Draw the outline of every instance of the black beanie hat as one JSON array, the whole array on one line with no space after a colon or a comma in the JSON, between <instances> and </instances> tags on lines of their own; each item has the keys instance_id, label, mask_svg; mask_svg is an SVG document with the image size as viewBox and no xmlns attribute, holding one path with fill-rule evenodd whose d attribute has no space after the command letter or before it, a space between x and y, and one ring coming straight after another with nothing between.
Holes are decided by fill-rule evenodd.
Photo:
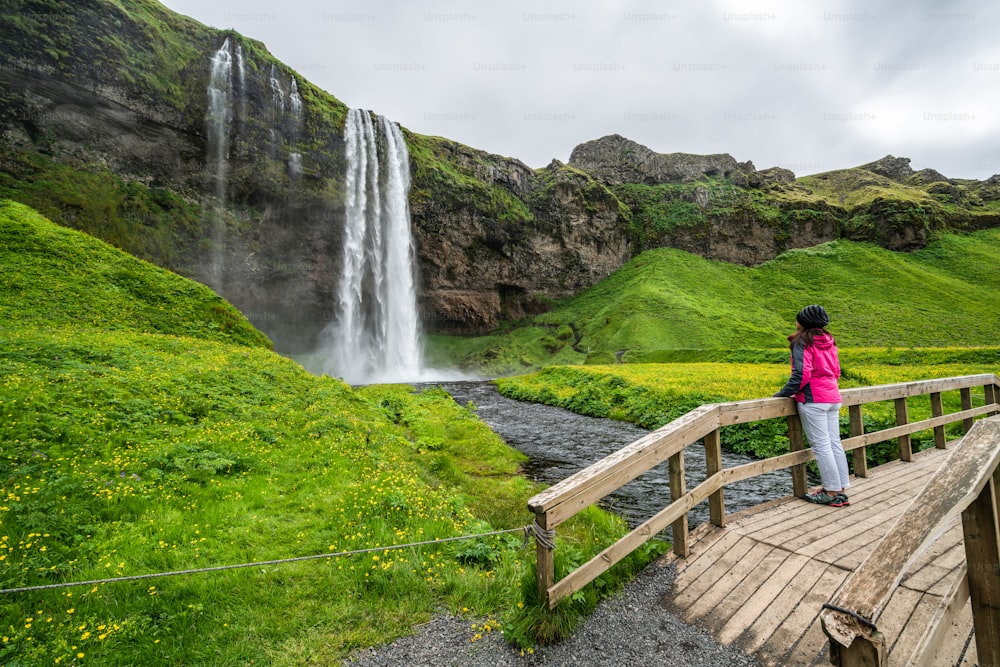
<instances>
[{"instance_id":1,"label":"black beanie hat","mask_svg":"<svg viewBox=\"0 0 1000 667\"><path fill-rule=\"evenodd\" d=\"M804 308L797 314L796 319L805 329L823 328L829 324L830 319L825 309L819 305L809 305Z\"/></svg>"}]
</instances>

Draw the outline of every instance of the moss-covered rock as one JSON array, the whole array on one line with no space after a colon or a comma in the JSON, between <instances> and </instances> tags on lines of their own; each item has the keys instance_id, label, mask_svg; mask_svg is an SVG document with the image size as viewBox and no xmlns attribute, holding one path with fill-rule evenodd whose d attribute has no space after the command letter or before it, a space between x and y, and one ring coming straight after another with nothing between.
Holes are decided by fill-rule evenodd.
<instances>
[{"instance_id":1,"label":"moss-covered rock","mask_svg":"<svg viewBox=\"0 0 1000 667\"><path fill-rule=\"evenodd\" d=\"M566 297L599 281L621 266L631 254L627 224L628 211L609 189L585 173L554 161L544 169L534 170L515 159L492 155L446 139L407 134L413 171L412 214L418 250L422 308L425 323L431 331L447 333L481 333L494 329L501 320L515 320L547 310L554 298Z\"/></svg>"}]
</instances>

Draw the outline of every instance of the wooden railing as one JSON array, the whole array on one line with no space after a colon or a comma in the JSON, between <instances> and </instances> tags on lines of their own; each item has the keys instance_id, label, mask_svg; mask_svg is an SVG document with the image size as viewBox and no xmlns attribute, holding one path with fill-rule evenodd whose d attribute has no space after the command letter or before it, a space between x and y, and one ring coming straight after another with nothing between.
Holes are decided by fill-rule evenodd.
<instances>
[{"instance_id":1,"label":"wooden railing","mask_svg":"<svg viewBox=\"0 0 1000 667\"><path fill-rule=\"evenodd\" d=\"M805 448L794 401L785 397L704 405L550 487L528 500L540 534L553 536L557 526L660 463L668 461L672 503L558 582L554 580L554 539L536 539L536 580L540 597L551 609L563 598L575 593L668 526L672 526L673 550L683 558L689 554L687 511L708 498L711 524L724 527L726 518L722 489L728 484L775 470L791 468L794 495L801 496L806 492L806 463L814 458L811 450ZM911 434L933 428L936 447L945 447L944 425L961 420L967 431L978 416L1000 413L1000 378L993 374L977 375L841 390L843 402L850 414L850 437L843 440L845 450L853 450L855 475L866 476L865 447L876 443L898 438L900 460L912 461ZM730 468L722 468L720 429L728 426L782 417L788 420L789 453ZM897 426L865 434L861 415L864 404L894 400ZM685 488L684 449L703 440L706 453L707 478L690 491ZM909 423L906 398L929 395L932 418ZM944 415L941 394L946 391L960 391L962 410ZM984 405L972 408L972 388L983 387Z\"/></svg>"},{"instance_id":2,"label":"wooden railing","mask_svg":"<svg viewBox=\"0 0 1000 667\"><path fill-rule=\"evenodd\" d=\"M1000 417L991 417L976 423L949 455L937 474L925 487L865 561L852 573L820 614L822 626L830 641L830 661L842 667L882 666L887 664L887 645L875 622L896 589L909 564L961 513L966 559L966 576L959 577L946 596L945 604L924 633L922 642L915 652L921 664L938 665L935 655L942 633L947 631L965 600L971 598L979 665L1000 665L1000 523L997 518L1000 495Z\"/></svg>"}]
</instances>

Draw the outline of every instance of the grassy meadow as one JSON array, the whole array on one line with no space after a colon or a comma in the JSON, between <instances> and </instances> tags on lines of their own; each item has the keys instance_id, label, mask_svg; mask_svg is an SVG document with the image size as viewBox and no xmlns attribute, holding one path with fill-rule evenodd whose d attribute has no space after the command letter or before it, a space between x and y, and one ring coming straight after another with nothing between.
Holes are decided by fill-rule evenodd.
<instances>
[{"instance_id":1,"label":"grassy meadow","mask_svg":"<svg viewBox=\"0 0 1000 667\"><path fill-rule=\"evenodd\" d=\"M654 546L551 615L534 602L534 550L518 533L435 544L436 540L523 527L532 521L525 502L537 489L517 473L524 456L508 447L477 418L470 406L457 406L445 392L392 385L354 389L336 379L315 377L269 349L271 344L228 304L206 288L135 259L81 233L56 226L23 205L0 201L0 589L10 589L367 550L351 555L180 576L0 594L0 665L277 665L336 664L356 650L391 640L443 610L470 618L469 639L497 630L524 647L565 634L589 607L663 549ZM561 571L583 561L625 531L622 520L595 509L559 531ZM429 544L398 550L387 547L418 542Z\"/></svg>"},{"instance_id":2,"label":"grassy meadow","mask_svg":"<svg viewBox=\"0 0 1000 667\"><path fill-rule=\"evenodd\" d=\"M357 650L389 641L443 610L469 618L469 641L499 630L524 649L565 636L586 613L666 547L654 541L549 614L538 605L534 585L534 549L516 532L455 542L442 539L521 528L532 521L525 501L540 489L518 474L524 456L506 445L477 418L474 406L458 406L445 392L394 385L353 388L330 377L316 377L272 351L269 341L212 291L54 223L24 205L0 200L0 588L9 589L314 556L307 560L169 577L0 594L0 665L86 664L285 665L337 664ZM799 305L817 300L831 309L848 387L998 370L1000 355L994 336L1000 305L986 296L1000 289L1000 229L962 236L944 235L924 250L906 256L846 241L789 253L757 269L720 264L668 249L645 252L607 280L547 313L486 338L434 338L431 354L489 372L530 372L496 381L504 394L655 428L703 403L768 396L788 378L785 335ZM622 519L592 508L559 528L556 577L585 561L626 531ZM725 447L764 456L788 449L783 420L723 430ZM871 428L891 419L891 405L865 412ZM930 406L914 401L912 418L926 416ZM871 447L875 459L891 453ZM949 412L958 399L945 394Z\"/></svg>"},{"instance_id":3,"label":"grassy meadow","mask_svg":"<svg viewBox=\"0 0 1000 667\"><path fill-rule=\"evenodd\" d=\"M471 338L431 337L430 357L451 358L495 376L529 372L548 365L628 362L695 361L759 359L759 350L782 348L794 327L794 315L804 304L822 303L832 315L831 329L841 349L868 348L988 347L997 345L996 323L1000 321L1000 279L1000 228L963 235L943 233L925 248L908 254L892 252L873 245L841 240L806 249L790 251L760 266L751 268L711 261L676 249L663 248L644 252L607 279L544 314L509 326L493 335Z\"/></svg>"}]
</instances>

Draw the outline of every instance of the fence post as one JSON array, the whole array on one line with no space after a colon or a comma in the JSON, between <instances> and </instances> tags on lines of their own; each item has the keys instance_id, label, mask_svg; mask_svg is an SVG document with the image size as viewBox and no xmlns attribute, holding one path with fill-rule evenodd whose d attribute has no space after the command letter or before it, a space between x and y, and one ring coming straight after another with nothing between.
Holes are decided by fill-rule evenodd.
<instances>
[{"instance_id":1,"label":"fence post","mask_svg":"<svg viewBox=\"0 0 1000 667\"><path fill-rule=\"evenodd\" d=\"M546 544L547 540L540 540L536 534L536 582L540 604L545 607L549 607L549 596L548 591L554 582L554 553L552 545ZM547 516L545 512L536 513L535 522L541 530L549 531Z\"/></svg>"},{"instance_id":2,"label":"fence post","mask_svg":"<svg viewBox=\"0 0 1000 667\"><path fill-rule=\"evenodd\" d=\"M962 388L960 390L962 410L970 410L972 407L972 403L971 388ZM969 429L971 429L974 423L974 419L970 417L963 420L963 433L968 433Z\"/></svg>"},{"instance_id":3,"label":"fence post","mask_svg":"<svg viewBox=\"0 0 1000 667\"><path fill-rule=\"evenodd\" d=\"M706 455L707 478L722 470L722 456L720 430L716 429L704 437L704 443ZM720 489L709 496L710 521L713 525L721 527L725 526L725 509L723 489Z\"/></svg>"},{"instance_id":4,"label":"fence post","mask_svg":"<svg viewBox=\"0 0 1000 667\"><path fill-rule=\"evenodd\" d=\"M850 647L843 647L832 639L829 643L831 664L841 667L880 667L888 664L885 640L882 634L874 631L870 636L858 635Z\"/></svg>"},{"instance_id":5,"label":"fence post","mask_svg":"<svg viewBox=\"0 0 1000 667\"><path fill-rule=\"evenodd\" d=\"M794 452L803 450L805 447L801 422L797 414L787 416L788 435L790 451ZM806 464L797 464L790 467L793 486L793 495L802 498L807 492L807 487Z\"/></svg>"},{"instance_id":6,"label":"fence post","mask_svg":"<svg viewBox=\"0 0 1000 667\"><path fill-rule=\"evenodd\" d=\"M1000 665L1000 526L998 522L998 492L1000 488L1000 468L997 468L977 498L962 514L962 518L967 564L967 570L979 665Z\"/></svg>"},{"instance_id":7,"label":"fence post","mask_svg":"<svg viewBox=\"0 0 1000 667\"><path fill-rule=\"evenodd\" d=\"M931 411L933 417L938 417L943 415L943 408L941 392L932 392L930 395ZM946 449L947 443L946 444L945 430L944 426L938 426L933 429L935 445L936 449Z\"/></svg>"},{"instance_id":8,"label":"fence post","mask_svg":"<svg viewBox=\"0 0 1000 667\"><path fill-rule=\"evenodd\" d=\"M864 435L864 426L861 405L849 405L850 437ZM861 447L852 450L853 461L854 465L854 473L857 477L866 478L868 475L866 452L866 447Z\"/></svg>"},{"instance_id":9,"label":"fence post","mask_svg":"<svg viewBox=\"0 0 1000 667\"><path fill-rule=\"evenodd\" d=\"M912 461L912 447L910 434L905 434L898 437L899 459L902 461ZM895 399L895 413L897 426L908 424L908 407L906 397Z\"/></svg>"},{"instance_id":10,"label":"fence post","mask_svg":"<svg viewBox=\"0 0 1000 667\"><path fill-rule=\"evenodd\" d=\"M683 449L668 458L669 474L669 480L671 495L671 501L675 501L686 493L684 454ZM677 556L684 558L689 556L688 524L688 517L686 512L672 524L673 550Z\"/></svg>"},{"instance_id":11,"label":"fence post","mask_svg":"<svg viewBox=\"0 0 1000 667\"><path fill-rule=\"evenodd\" d=\"M984 391L985 403L988 405L1000 403L1000 385L989 384L984 386ZM995 412L989 414L996 414Z\"/></svg>"}]
</instances>

